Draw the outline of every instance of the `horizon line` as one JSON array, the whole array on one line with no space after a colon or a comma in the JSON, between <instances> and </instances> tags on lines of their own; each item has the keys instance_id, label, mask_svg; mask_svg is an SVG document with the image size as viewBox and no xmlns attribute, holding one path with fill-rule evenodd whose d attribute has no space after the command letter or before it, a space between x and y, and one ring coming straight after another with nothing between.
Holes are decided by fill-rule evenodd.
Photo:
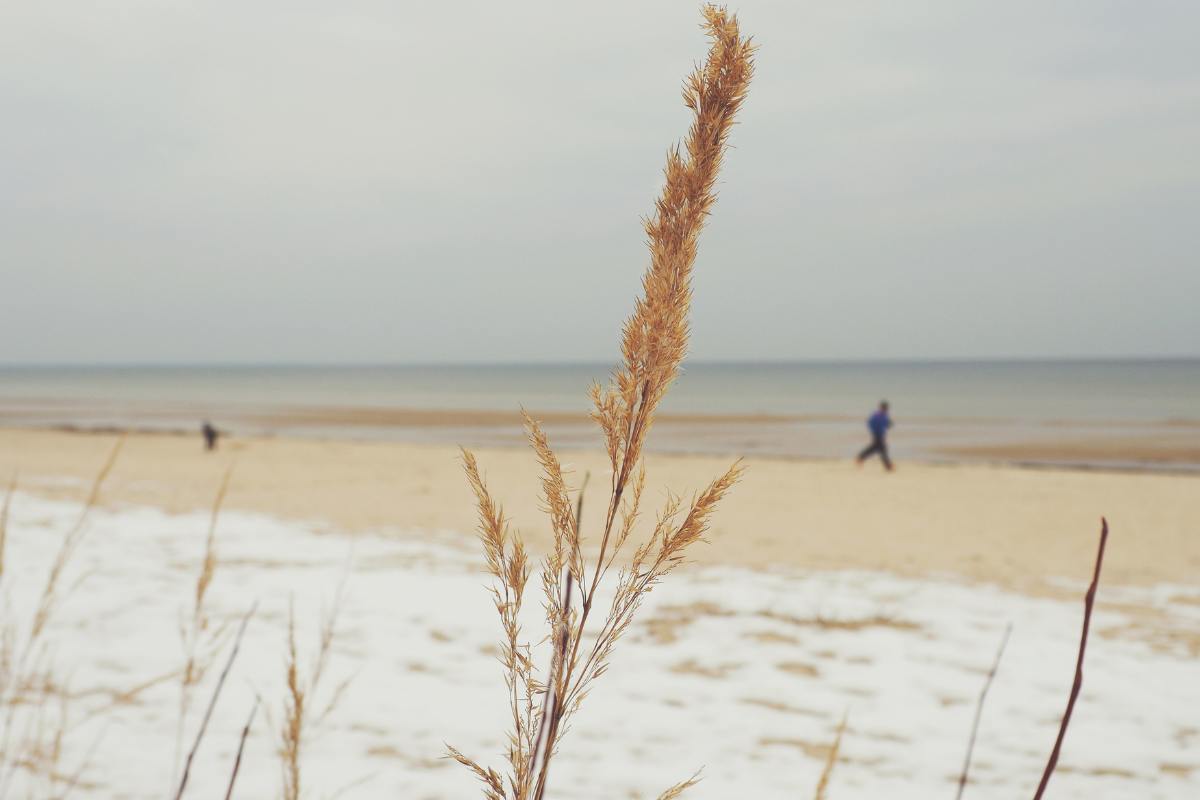
<instances>
[{"instance_id":1,"label":"horizon line","mask_svg":"<svg viewBox=\"0 0 1200 800\"><path fill-rule=\"evenodd\" d=\"M475 368L510 367L611 367L620 362L597 359L573 360L448 361L307 361L291 360L269 361L114 361L81 362L59 361L33 362L0 362L0 370L37 369L180 369L327 368L441 368L452 367ZM945 357L859 357L837 358L759 358L688 359L683 366L742 366L937 365L1067 364L1161 363L1200 362L1200 354L1186 355L1088 355Z\"/></svg>"}]
</instances>

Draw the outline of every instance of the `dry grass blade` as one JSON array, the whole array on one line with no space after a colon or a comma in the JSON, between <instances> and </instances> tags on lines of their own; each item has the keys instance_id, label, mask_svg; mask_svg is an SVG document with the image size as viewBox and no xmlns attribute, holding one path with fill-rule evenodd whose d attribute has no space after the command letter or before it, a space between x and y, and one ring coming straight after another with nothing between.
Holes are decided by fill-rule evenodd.
<instances>
[{"instance_id":1,"label":"dry grass blade","mask_svg":"<svg viewBox=\"0 0 1200 800\"><path fill-rule=\"evenodd\" d=\"M17 488L18 476L16 472L14 472L6 493L3 505L0 509L0 579L3 578L5 567L5 559L7 536L7 526L11 502Z\"/></svg>"},{"instance_id":2,"label":"dry grass blade","mask_svg":"<svg viewBox=\"0 0 1200 800\"><path fill-rule=\"evenodd\" d=\"M225 800L231 800L233 795L236 780L238 776L243 757L245 745L256 715L259 704L259 698L256 698L249 716L242 730L225 796Z\"/></svg>"},{"instance_id":3,"label":"dry grass blade","mask_svg":"<svg viewBox=\"0 0 1200 800\"><path fill-rule=\"evenodd\" d=\"M22 638L14 624L6 623L0 633L0 775L0 797L6 796L18 770L44 774L54 784L61 782L57 764L67 732L67 722L64 715L51 719L51 700L65 698L65 691L50 662L52 654L39 643L61 599L70 589L60 585L64 573L86 532L88 518L99 500L101 490L116 461L124 442L121 436L114 444L93 482L78 519L63 537L52 563L26 632L23 647L15 643ZM3 511L2 539L7 539L7 518L16 477L14 477ZM5 548L0 545L0 559Z\"/></svg>"},{"instance_id":4,"label":"dry grass blade","mask_svg":"<svg viewBox=\"0 0 1200 800\"><path fill-rule=\"evenodd\" d=\"M202 641L209 627L209 620L205 605L205 599L217 568L216 531L221 508L228 489L233 470L232 464L224 473L213 502L203 556L194 591L193 608L189 626L181 626L181 634L185 656L180 678L180 696L177 721L172 785L177 780L184 728L191 705L193 688L205 677L215 655L215 645L216 635L211 636L211 641Z\"/></svg>"},{"instance_id":5,"label":"dry grass blade","mask_svg":"<svg viewBox=\"0 0 1200 800\"><path fill-rule=\"evenodd\" d=\"M491 591L504 634L500 659L504 672L512 730L509 735L508 760L510 764L510 784L516 797L523 798L527 796L536 749L535 739L541 725L534 698L542 690L534 675L527 645L522 643L519 617L530 570L522 541L518 533L510 531L502 510L492 497L480 473L474 454L464 449L462 453L463 465L477 502L479 536L484 548L488 570L496 582ZM449 749L450 756L473 770L479 766L456 750ZM543 571L543 584L549 586L553 584Z\"/></svg>"},{"instance_id":6,"label":"dry grass blade","mask_svg":"<svg viewBox=\"0 0 1200 800\"><path fill-rule=\"evenodd\" d=\"M969 771L975 743L984 705L988 692L996 674L1002 657L1012 630L1012 626L1010 622L1006 627L993 663L987 675L978 700L964 761L959 779L956 800L961 800L969 779Z\"/></svg>"},{"instance_id":7,"label":"dry grass blade","mask_svg":"<svg viewBox=\"0 0 1200 800\"><path fill-rule=\"evenodd\" d=\"M216 558L215 535L221 508L227 493L233 470L232 464L224 474L213 503L205 546L205 552L199 577L196 584L194 610L194 621L201 622L202 618L205 595L214 575L216 566Z\"/></svg>"},{"instance_id":8,"label":"dry grass blade","mask_svg":"<svg viewBox=\"0 0 1200 800\"><path fill-rule=\"evenodd\" d=\"M690 778L671 787L658 796L658 800L673 800L679 797L689 788L699 783L699 774L698 772Z\"/></svg>"},{"instance_id":9,"label":"dry grass blade","mask_svg":"<svg viewBox=\"0 0 1200 800\"><path fill-rule=\"evenodd\" d=\"M94 738L86 754L75 770L66 781L66 784L55 800L67 800L80 784L84 772L92 761L95 751L103 740L107 731L106 727L100 730Z\"/></svg>"},{"instance_id":10,"label":"dry grass blade","mask_svg":"<svg viewBox=\"0 0 1200 800\"><path fill-rule=\"evenodd\" d=\"M294 606L290 602L288 622L288 654L286 674L287 695L285 699L284 724L281 735L281 756L283 760L283 797L287 800L298 800L300 784L300 754L306 695L300 680L295 634Z\"/></svg>"},{"instance_id":11,"label":"dry grass blade","mask_svg":"<svg viewBox=\"0 0 1200 800\"><path fill-rule=\"evenodd\" d=\"M309 729L332 711L349 681L341 683L314 723L312 708L330 657L352 560L348 555L330 609L322 614L318 635L317 649L307 678L301 672L296 642L294 605L289 601L286 679L287 693L284 700L283 724L280 733L280 755L282 763L282 794L285 800L297 800L301 795L301 773L302 755Z\"/></svg>"},{"instance_id":12,"label":"dry grass blade","mask_svg":"<svg viewBox=\"0 0 1200 800\"><path fill-rule=\"evenodd\" d=\"M91 489L79 518L74 526L65 536L53 563L35 613L28 638L27 649L31 648L43 631L52 613L58 599L57 588L62 573L81 540L84 532L87 520L98 502L102 486L110 473L125 442L125 436L117 440L93 482Z\"/></svg>"},{"instance_id":13,"label":"dry grass blade","mask_svg":"<svg viewBox=\"0 0 1200 800\"><path fill-rule=\"evenodd\" d=\"M445 745L449 756L475 773L484 786L486 800L505 800L504 785L502 778L494 769L485 768L467 757L450 745Z\"/></svg>"},{"instance_id":14,"label":"dry grass blade","mask_svg":"<svg viewBox=\"0 0 1200 800\"><path fill-rule=\"evenodd\" d=\"M1040 800L1056 767L1060 754L1062 744L1083 682L1083 667L1091 618L1100 576L1105 548L1108 535L1108 527L1106 519L1102 518L1102 526L1092 581L1085 596L1085 609L1081 636L1076 665L1075 677L1055 743L1033 799Z\"/></svg>"},{"instance_id":15,"label":"dry grass blade","mask_svg":"<svg viewBox=\"0 0 1200 800\"><path fill-rule=\"evenodd\" d=\"M814 794L815 800L826 800L828 786L837 763L840 751L840 747L847 723L847 714L843 716L836 730L834 739L830 747L825 764Z\"/></svg>"},{"instance_id":16,"label":"dry grass blade","mask_svg":"<svg viewBox=\"0 0 1200 800\"><path fill-rule=\"evenodd\" d=\"M582 557L580 551L579 533L576 515L572 513L568 489L561 464L550 447L548 439L538 422L523 411L523 416L531 445L543 470L542 486L545 509L550 518L554 537L554 543L551 555L547 560L546 573L552 576L550 584L547 588L547 601L556 606L561 596L561 576L564 566L568 569L577 583L582 586ZM558 618L554 617L551 621L556 622Z\"/></svg>"},{"instance_id":17,"label":"dry grass blade","mask_svg":"<svg viewBox=\"0 0 1200 800\"><path fill-rule=\"evenodd\" d=\"M238 653L246 629L256 609L256 605L250 608L243 618L233 643L230 654L216 684L208 706L202 720L192 747L186 757L183 771L178 789L175 795L176 800L180 800L186 788L192 764L201 744L210 720L224 686L226 680Z\"/></svg>"}]
</instances>

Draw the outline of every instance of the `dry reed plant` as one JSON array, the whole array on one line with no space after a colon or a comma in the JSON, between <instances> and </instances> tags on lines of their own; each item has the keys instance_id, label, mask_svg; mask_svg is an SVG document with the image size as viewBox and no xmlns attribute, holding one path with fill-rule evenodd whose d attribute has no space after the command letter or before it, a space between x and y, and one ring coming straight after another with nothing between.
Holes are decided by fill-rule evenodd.
<instances>
[{"instance_id":1,"label":"dry reed plant","mask_svg":"<svg viewBox=\"0 0 1200 800\"><path fill-rule=\"evenodd\" d=\"M256 604L242 618L229 655L216 683L215 687L202 719L192 746L185 759L178 788L174 796L176 800L181 800L186 789L193 762L203 740L213 713L218 702L227 678L237 657L246 629L256 610ZM240 763L241 747L239 747L237 763Z\"/></svg>"},{"instance_id":2,"label":"dry reed plant","mask_svg":"<svg viewBox=\"0 0 1200 800\"><path fill-rule=\"evenodd\" d=\"M962 768L959 779L956 800L961 800L969 779L969 772L974 748L985 702L992 683L997 673L1001 660L1012 630L1012 626L1010 622L1006 627L993 663L987 674L978 700Z\"/></svg>"},{"instance_id":3,"label":"dry reed plant","mask_svg":"<svg viewBox=\"0 0 1200 800\"><path fill-rule=\"evenodd\" d=\"M218 654L222 629L212 627L205 600L217 568L216 529L221 507L228 490L233 469L231 465L223 476L213 503L204 551L193 594L193 607L189 620L180 623L180 635L185 659L180 672L180 693L173 765L172 786L178 781L184 729L196 687L204 678Z\"/></svg>"},{"instance_id":4,"label":"dry reed plant","mask_svg":"<svg viewBox=\"0 0 1200 800\"><path fill-rule=\"evenodd\" d=\"M689 788L695 785L699 782L699 773L695 773L692 777L673 786L666 790L659 796L658 800L672 800L679 797Z\"/></svg>"},{"instance_id":5,"label":"dry reed plant","mask_svg":"<svg viewBox=\"0 0 1200 800\"><path fill-rule=\"evenodd\" d=\"M844 714L836 730L834 739L830 747L825 764L814 793L815 800L827 800L827 790L839 757L841 743L847 726L848 716Z\"/></svg>"},{"instance_id":6,"label":"dry reed plant","mask_svg":"<svg viewBox=\"0 0 1200 800\"><path fill-rule=\"evenodd\" d=\"M246 722L242 729L225 796L225 800L231 800L236 782L242 763L245 745L257 714L260 700L256 698Z\"/></svg>"},{"instance_id":7,"label":"dry reed plant","mask_svg":"<svg viewBox=\"0 0 1200 800\"><path fill-rule=\"evenodd\" d=\"M0 509L0 581L2 581L5 567L5 556L7 540L7 525L11 501L17 487L18 475L14 472L8 487L3 505Z\"/></svg>"},{"instance_id":8,"label":"dry reed plant","mask_svg":"<svg viewBox=\"0 0 1200 800\"><path fill-rule=\"evenodd\" d=\"M350 678L342 680L329 694L322 707L314 715L312 703L320 688L331 653L351 562L348 558L331 607L322 614L318 632L318 641L312 664L306 675L301 668L296 639L294 606L289 603L286 667L286 692L283 703L282 720L279 726L279 754L281 762L281 789L284 800L299 800L302 793L302 762L304 749L314 728L320 725L336 706L350 683Z\"/></svg>"},{"instance_id":9,"label":"dry reed plant","mask_svg":"<svg viewBox=\"0 0 1200 800\"><path fill-rule=\"evenodd\" d=\"M1091 620L1109 531L1106 519L1101 518L1102 525L1092 579L1084 598L1084 615L1075 671L1075 676L1057 736L1046 766L1034 796L1034 800L1041 800L1057 765L1063 741L1071 719L1072 713L1082 687L1084 662Z\"/></svg>"},{"instance_id":10,"label":"dry reed plant","mask_svg":"<svg viewBox=\"0 0 1200 800\"><path fill-rule=\"evenodd\" d=\"M72 726L69 711L70 696L64 681L57 675L49 648L44 640L46 630L59 604L70 588L61 586L64 574L87 531L87 522L100 497L101 490L116 461L124 442L123 436L114 445L94 480L77 520L64 536L52 561L45 582L25 631L6 604L0 626L0 784L0 798L8 796L18 774L23 773L32 782L44 780L42 791L51 796L61 795L60 786L71 787L78 780L60 770L64 741ZM11 500L17 484L14 476L0 516L0 555L7 542L7 524Z\"/></svg>"},{"instance_id":11,"label":"dry reed plant","mask_svg":"<svg viewBox=\"0 0 1200 800\"><path fill-rule=\"evenodd\" d=\"M94 481L78 521L65 537L52 565L29 632L27 648L31 648L42 633L60 598L58 586L63 571L79 545L86 531L86 523L99 498L100 489L114 465L125 440L123 435L116 443Z\"/></svg>"},{"instance_id":12,"label":"dry reed plant","mask_svg":"<svg viewBox=\"0 0 1200 800\"><path fill-rule=\"evenodd\" d=\"M1101 518L1101 530L1092 579L1084 599L1084 614L1074 679L1066 707L1053 748L1034 795L1034 800L1041 800L1056 768L1064 739L1074 708L1082 687L1083 667L1094 604L1099 582L1108 534L1107 519ZM969 779L969 770L977 733L986 697L997 671L1011 632L1011 623L1006 629L991 668L987 675L977 703L976 710L964 761L957 784L956 800L961 800Z\"/></svg>"},{"instance_id":13,"label":"dry reed plant","mask_svg":"<svg viewBox=\"0 0 1200 800\"><path fill-rule=\"evenodd\" d=\"M636 547L616 579L613 597L598 627L589 628L597 593L638 521L645 477L641 456L659 404L678 373L688 345L691 278L700 233L715 201L714 187L731 130L753 74L753 44L740 33L737 18L719 6L707 5L702 11L710 48L705 62L684 81L683 100L692 113L692 123L682 146L668 151L663 190L645 227L651 260L642 282L643 291L621 333L622 359L608 388L592 387L593 418L599 425L611 466L608 506L595 555L584 555L578 514L572 512L564 471L539 423L525 415L529 441L543 470L542 493L553 533L553 544L540 569L551 653L548 668L538 671L518 621L531 566L518 532L510 530L501 510L488 491L473 454L463 450L464 469L478 504L479 528L503 632L502 655L512 727L508 737L507 776L483 766L451 747L448 753L481 779L488 800L543 800L550 766L571 720L596 680L606 671L614 645L628 627L646 594L685 557L689 547L703 538L716 505L741 475L739 462L687 503L671 494L649 537ZM696 781L692 778L665 791L660 798L675 798Z\"/></svg>"}]
</instances>

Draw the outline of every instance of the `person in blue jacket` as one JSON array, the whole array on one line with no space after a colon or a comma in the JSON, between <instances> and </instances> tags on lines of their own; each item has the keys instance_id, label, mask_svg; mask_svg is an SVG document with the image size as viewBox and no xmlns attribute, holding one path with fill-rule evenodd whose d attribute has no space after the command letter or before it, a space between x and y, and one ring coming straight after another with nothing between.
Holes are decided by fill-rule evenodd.
<instances>
[{"instance_id":1,"label":"person in blue jacket","mask_svg":"<svg viewBox=\"0 0 1200 800\"><path fill-rule=\"evenodd\" d=\"M886 440L887 431L892 425L887 401L882 401L877 411L872 414L867 421L867 425L872 437L872 443L858 454L856 463L860 465L868 458L878 452L887 470L892 472L893 466L889 457Z\"/></svg>"}]
</instances>

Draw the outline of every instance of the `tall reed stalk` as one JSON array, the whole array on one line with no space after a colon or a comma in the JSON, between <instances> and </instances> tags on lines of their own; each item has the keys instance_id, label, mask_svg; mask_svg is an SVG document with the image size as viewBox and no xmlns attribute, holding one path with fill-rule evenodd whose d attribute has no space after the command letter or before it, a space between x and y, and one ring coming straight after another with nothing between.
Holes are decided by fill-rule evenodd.
<instances>
[{"instance_id":1,"label":"tall reed stalk","mask_svg":"<svg viewBox=\"0 0 1200 800\"><path fill-rule=\"evenodd\" d=\"M1083 669L1092 615L1102 569L1104 555L1109 532L1107 519L1102 517L1099 541L1092 579L1084 599L1084 614L1073 682L1057 736L1047 763L1034 795L1034 800L1041 800L1056 769L1067 730L1069 726L1075 705L1081 691L1084 673Z\"/></svg>"},{"instance_id":2,"label":"tall reed stalk","mask_svg":"<svg viewBox=\"0 0 1200 800\"><path fill-rule=\"evenodd\" d=\"M651 532L620 565L611 600L601 619L593 619L599 587L605 582L639 520L645 475L641 456L659 404L677 376L688 346L692 272L700 233L716 199L714 188L735 117L745 98L753 72L754 45L740 34L737 18L719 6L708 5L702 10L710 47L706 61L685 80L682 97L693 118L682 146L668 152L662 193L645 225L651 260L642 282L643 292L621 331L622 359L608 387L592 387L593 418L599 426L611 467L609 497L596 552L584 553L578 514L573 512L563 469L538 421L525 415L528 438L542 469L542 496L550 518L554 541L539 570L552 653L548 667L538 671L518 621L531 566L519 533L512 530L487 488L473 453L463 450L464 467L478 504L480 533L503 631L502 654L511 720L505 777L450 748L449 754L477 774L488 800L544 800L551 764L569 724L596 680L606 671L614 645L629 626L642 601L655 585L684 560L689 547L703 538L716 505L741 475L738 462L687 503L671 493ZM695 781L690 779L667 790L661 797L675 797Z\"/></svg>"},{"instance_id":3,"label":"tall reed stalk","mask_svg":"<svg viewBox=\"0 0 1200 800\"><path fill-rule=\"evenodd\" d=\"M2 581L5 567L5 557L7 542L7 525L11 501L17 487L18 476L15 471L6 492L3 504L0 508L0 581Z\"/></svg>"},{"instance_id":4,"label":"tall reed stalk","mask_svg":"<svg viewBox=\"0 0 1200 800\"><path fill-rule=\"evenodd\" d=\"M352 565L352 558L348 556L330 608L321 615L316 649L310 668L306 671L302 668L297 644L294 605L289 602L285 682L286 686L282 710L282 721L278 727L278 749L281 771L281 793L284 800L299 800L303 793L302 767L303 757L314 727L319 726L337 705L350 683L350 678L345 678L332 689L322 707L315 707L314 703L331 655L346 585Z\"/></svg>"},{"instance_id":5,"label":"tall reed stalk","mask_svg":"<svg viewBox=\"0 0 1200 800\"><path fill-rule=\"evenodd\" d=\"M197 685L204 679L216 656L223 627L213 630L206 602L208 591L216 572L217 565L216 530L221 508L228 489L233 469L231 465L224 474L213 502L204 550L193 593L193 606L189 620L179 626L184 655L184 661L180 673L180 693L173 765L172 785L179 783L179 770L181 766L183 734Z\"/></svg>"},{"instance_id":6,"label":"tall reed stalk","mask_svg":"<svg viewBox=\"0 0 1200 800\"><path fill-rule=\"evenodd\" d=\"M65 778L59 766L65 739L70 731L69 694L53 663L53 655L45 640L45 634L63 597L70 590L62 585L63 577L86 533L91 512L99 502L102 488L111 472L124 443L123 437L116 441L95 478L77 520L64 536L52 561L25 631L6 605L0 624L0 798L8 796L19 773L25 773L31 784L40 777L45 779L47 794L61 795L61 784L72 785L74 781ZM9 506L17 484L14 476L0 514L0 554L6 544Z\"/></svg>"}]
</instances>

